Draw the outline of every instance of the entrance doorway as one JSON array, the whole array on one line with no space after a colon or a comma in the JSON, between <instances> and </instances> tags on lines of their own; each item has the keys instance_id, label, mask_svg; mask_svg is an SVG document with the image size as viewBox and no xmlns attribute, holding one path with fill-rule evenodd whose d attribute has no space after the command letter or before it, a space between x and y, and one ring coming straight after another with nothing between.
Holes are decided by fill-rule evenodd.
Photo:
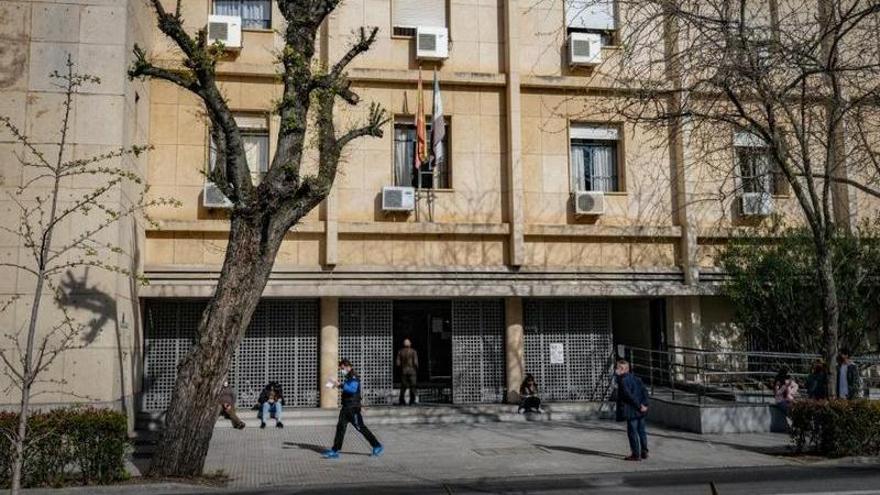
<instances>
[{"instance_id":1,"label":"entrance doorway","mask_svg":"<svg viewBox=\"0 0 880 495\"><path fill-rule=\"evenodd\" d=\"M404 339L410 339L414 348L418 353L419 360L418 379L418 403L452 403L452 380L453 370L452 347L452 302L447 301L398 300L393 302L393 337L395 353L402 347ZM395 365L393 378L396 389L400 387L401 377L400 369Z\"/></svg>"}]
</instances>

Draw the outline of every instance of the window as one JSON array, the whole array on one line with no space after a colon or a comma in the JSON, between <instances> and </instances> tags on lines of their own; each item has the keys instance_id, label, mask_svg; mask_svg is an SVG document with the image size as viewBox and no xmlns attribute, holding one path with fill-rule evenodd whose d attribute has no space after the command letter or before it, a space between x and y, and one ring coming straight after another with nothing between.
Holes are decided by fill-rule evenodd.
<instances>
[{"instance_id":1,"label":"window","mask_svg":"<svg viewBox=\"0 0 880 495\"><path fill-rule=\"evenodd\" d=\"M267 118L264 114L256 114L236 113L235 119L240 131L248 164L254 183L258 183L264 174L268 171L269 163L269 134ZM215 143L210 139L209 160L209 165L212 170L215 162Z\"/></svg>"},{"instance_id":2,"label":"window","mask_svg":"<svg viewBox=\"0 0 880 495\"><path fill-rule=\"evenodd\" d=\"M445 0L392 0L392 17L393 35L413 37L418 26L432 27L447 27L447 9Z\"/></svg>"},{"instance_id":3,"label":"window","mask_svg":"<svg viewBox=\"0 0 880 495\"><path fill-rule=\"evenodd\" d=\"M446 135L443 140L446 159L436 164L433 157L429 157L429 162L417 170L415 166L416 140L416 127L411 118L402 122L396 122L394 128L394 180L396 186L408 186L426 189L450 189L449 158L451 152L449 145L450 125L447 119ZM430 154L431 125L428 117L427 129L428 145Z\"/></svg>"},{"instance_id":4,"label":"window","mask_svg":"<svg viewBox=\"0 0 880 495\"><path fill-rule=\"evenodd\" d=\"M618 192L622 190L619 175L619 129L615 127L608 127L584 125L573 125L570 132L571 140L571 157L573 188L576 191L587 191Z\"/></svg>"},{"instance_id":5,"label":"window","mask_svg":"<svg viewBox=\"0 0 880 495\"><path fill-rule=\"evenodd\" d=\"M735 135L735 151L737 164L740 174L742 193L756 193L779 194L784 193L783 180L773 166L769 148L761 139L753 134L745 132L740 132Z\"/></svg>"},{"instance_id":6,"label":"window","mask_svg":"<svg viewBox=\"0 0 880 495\"><path fill-rule=\"evenodd\" d=\"M590 32L600 34L602 38L602 46L614 45L614 33L616 29L615 0L565 0L565 8L566 26L568 32Z\"/></svg>"},{"instance_id":7,"label":"window","mask_svg":"<svg viewBox=\"0 0 880 495\"><path fill-rule=\"evenodd\" d=\"M247 29L271 29L271 0L213 0L213 14L219 15L240 16L242 21L242 28Z\"/></svg>"}]
</instances>

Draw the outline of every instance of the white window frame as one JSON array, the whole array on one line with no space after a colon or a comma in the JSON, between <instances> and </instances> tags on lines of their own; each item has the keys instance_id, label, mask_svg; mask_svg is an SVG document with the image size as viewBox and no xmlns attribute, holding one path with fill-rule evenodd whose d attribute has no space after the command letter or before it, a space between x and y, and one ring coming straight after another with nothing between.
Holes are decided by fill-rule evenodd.
<instances>
[{"instance_id":1,"label":"white window frame","mask_svg":"<svg viewBox=\"0 0 880 495\"><path fill-rule=\"evenodd\" d=\"M740 189L742 193L761 193L775 196L783 194L781 185L779 181L778 174L773 171L773 165L769 145L758 136L746 131L735 132L734 139L734 157L737 176L739 180ZM745 158L753 158L763 154L765 171L747 176L743 167ZM756 183L761 183L760 187L752 187ZM746 153L749 157L744 156Z\"/></svg>"},{"instance_id":2,"label":"white window frame","mask_svg":"<svg viewBox=\"0 0 880 495\"><path fill-rule=\"evenodd\" d=\"M625 192L625 183L623 175L623 148L622 129L616 125L571 122L569 126L569 171L571 179L571 192L603 192L607 194L621 193ZM591 178L591 185L587 187L588 180L581 168L585 165L579 162L575 148L585 148L591 146L609 146L604 143L613 143L613 149L610 155L613 169L611 175L601 176L601 180L611 181L612 185L607 188L596 188Z\"/></svg>"},{"instance_id":3,"label":"white window frame","mask_svg":"<svg viewBox=\"0 0 880 495\"><path fill-rule=\"evenodd\" d=\"M250 171L254 184L258 184L267 172L271 162L271 136L269 124L269 117L266 113L252 112L233 112L235 118L242 136L243 140L249 137L265 137L265 143L264 148L265 155L263 164L255 164L248 162L248 167ZM215 143L208 132L208 145L209 149L208 158L208 173L212 171L215 165ZM246 148L245 153L249 151Z\"/></svg>"},{"instance_id":4,"label":"white window frame","mask_svg":"<svg viewBox=\"0 0 880 495\"><path fill-rule=\"evenodd\" d=\"M438 176L433 177L430 187L426 187L423 182L422 189L443 190L448 190L452 188L451 150L450 149L452 126L452 122L451 117L445 117L446 125L446 132L444 139L445 156L441 168L439 180L436 180L442 187L436 187L434 183ZM413 116L400 116L395 118L392 127L393 136L392 139L392 176L394 185L401 187L417 187L418 183L414 178L413 183L402 183L401 178L398 173L397 158L398 154L397 149L398 142L397 137L397 131L398 127L415 127L415 122ZM426 130L427 144L429 148L429 155L431 148L431 124L432 120L430 115L426 115ZM428 174L424 172L423 178Z\"/></svg>"}]
</instances>

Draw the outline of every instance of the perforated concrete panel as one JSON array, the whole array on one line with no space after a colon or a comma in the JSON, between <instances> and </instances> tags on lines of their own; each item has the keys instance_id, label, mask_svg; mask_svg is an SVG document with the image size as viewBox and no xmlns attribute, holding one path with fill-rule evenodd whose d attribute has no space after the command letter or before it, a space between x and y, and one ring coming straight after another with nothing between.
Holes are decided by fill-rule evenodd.
<instances>
[{"instance_id":1,"label":"perforated concrete panel","mask_svg":"<svg viewBox=\"0 0 880 495\"><path fill-rule=\"evenodd\" d=\"M608 361L613 349L610 302L606 300L580 299L550 300L529 299L524 301L525 349L526 373L534 374L543 400L595 401L604 399L607 388Z\"/></svg>"},{"instance_id":2,"label":"perforated concrete panel","mask_svg":"<svg viewBox=\"0 0 880 495\"><path fill-rule=\"evenodd\" d=\"M258 305L242 343L236 351L230 367L229 381L236 391L238 407L252 407L264 385L270 380L279 382L283 387L286 407L314 407L318 405L318 354L319 312L317 300L299 300L265 299ZM191 346L202 312L206 304L205 300L171 300L151 299L145 305L144 387L142 397L142 411L162 411L169 405L176 376L176 366Z\"/></svg>"},{"instance_id":3,"label":"perforated concrete panel","mask_svg":"<svg viewBox=\"0 0 880 495\"><path fill-rule=\"evenodd\" d=\"M393 328L393 304L391 300L339 300L339 357L350 360L361 379L363 403L367 405L386 404L393 404L393 344L392 340Z\"/></svg>"},{"instance_id":4,"label":"perforated concrete panel","mask_svg":"<svg viewBox=\"0 0 880 495\"><path fill-rule=\"evenodd\" d=\"M504 303L500 300L454 300L452 321L453 333L453 402L459 404L500 402L503 397L505 382L504 322Z\"/></svg>"}]
</instances>

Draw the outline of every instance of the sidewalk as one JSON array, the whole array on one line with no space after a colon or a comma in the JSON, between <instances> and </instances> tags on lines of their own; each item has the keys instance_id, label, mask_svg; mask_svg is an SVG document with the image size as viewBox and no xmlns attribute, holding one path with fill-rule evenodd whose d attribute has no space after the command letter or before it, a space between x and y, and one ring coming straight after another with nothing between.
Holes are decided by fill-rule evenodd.
<instances>
[{"instance_id":1,"label":"sidewalk","mask_svg":"<svg viewBox=\"0 0 880 495\"><path fill-rule=\"evenodd\" d=\"M229 489L277 486L313 487L352 484L436 483L451 480L475 480L491 478L543 476L661 470L793 465L798 462L775 455L787 452L788 436L777 434L700 435L655 428L649 428L650 460L637 463L622 461L628 450L623 424L608 421L592 420L579 422L493 423L465 425L430 425L374 426L373 430L386 447L386 454L379 458L368 457L369 447L353 428L349 429L341 460L324 460L319 456L332 440L334 429L328 426L290 427L279 430L272 423L264 430L250 427L242 431L225 428L215 430L205 469L206 473L221 471L231 478ZM115 487L62 490L69 493L185 493L194 489L167 484L139 487ZM27 493L60 493L56 490L34 490ZM140 468L145 468L143 461L136 461Z\"/></svg>"}]
</instances>

